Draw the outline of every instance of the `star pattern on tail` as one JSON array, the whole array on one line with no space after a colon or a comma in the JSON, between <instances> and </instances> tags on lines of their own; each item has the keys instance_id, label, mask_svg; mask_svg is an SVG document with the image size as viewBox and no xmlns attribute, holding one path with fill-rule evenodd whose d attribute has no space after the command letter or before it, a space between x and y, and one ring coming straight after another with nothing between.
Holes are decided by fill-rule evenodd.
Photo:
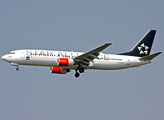
<instances>
[{"instance_id":1,"label":"star pattern on tail","mask_svg":"<svg viewBox=\"0 0 164 120\"><path fill-rule=\"evenodd\" d=\"M149 47L147 46L143 43L143 45L142 43L140 47L138 47L138 49L141 55L142 54L146 54L147 56Z\"/></svg>"}]
</instances>

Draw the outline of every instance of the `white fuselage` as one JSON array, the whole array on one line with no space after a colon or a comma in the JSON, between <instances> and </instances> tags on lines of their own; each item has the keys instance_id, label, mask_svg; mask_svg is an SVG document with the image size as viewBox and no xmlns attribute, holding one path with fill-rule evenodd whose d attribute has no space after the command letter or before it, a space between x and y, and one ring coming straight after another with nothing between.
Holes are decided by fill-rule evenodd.
<instances>
[{"instance_id":1,"label":"white fuselage","mask_svg":"<svg viewBox=\"0 0 164 120\"><path fill-rule=\"evenodd\" d=\"M82 52L78 52L58 51L44 50L39 50L27 49L23 50L16 50L9 53L11 54L7 54L1 57L3 59L13 65L25 65L40 66L59 67L61 66L58 66L57 61L58 58L67 58L72 59L78 56L83 54ZM106 54L100 53L98 57L91 62L90 63L88 67L86 65L86 67L84 66L85 69L93 69L110 70L123 69L133 67L137 67L146 64L150 63L150 61L140 61L139 58L141 57L128 56L124 55L120 55ZM75 65L71 65L73 66L62 66L62 68L76 69L79 66Z\"/></svg>"}]
</instances>

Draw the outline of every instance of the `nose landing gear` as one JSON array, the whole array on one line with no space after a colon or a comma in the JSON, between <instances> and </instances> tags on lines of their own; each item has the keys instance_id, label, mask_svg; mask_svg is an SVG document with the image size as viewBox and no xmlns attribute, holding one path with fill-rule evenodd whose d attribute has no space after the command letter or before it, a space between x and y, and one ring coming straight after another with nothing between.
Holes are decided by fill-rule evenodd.
<instances>
[{"instance_id":1,"label":"nose landing gear","mask_svg":"<svg viewBox=\"0 0 164 120\"><path fill-rule=\"evenodd\" d=\"M19 64L15 63L11 63L12 66L17 66L16 71L19 71Z\"/></svg>"},{"instance_id":2,"label":"nose landing gear","mask_svg":"<svg viewBox=\"0 0 164 120\"><path fill-rule=\"evenodd\" d=\"M19 66L17 66L16 71L19 71Z\"/></svg>"}]
</instances>

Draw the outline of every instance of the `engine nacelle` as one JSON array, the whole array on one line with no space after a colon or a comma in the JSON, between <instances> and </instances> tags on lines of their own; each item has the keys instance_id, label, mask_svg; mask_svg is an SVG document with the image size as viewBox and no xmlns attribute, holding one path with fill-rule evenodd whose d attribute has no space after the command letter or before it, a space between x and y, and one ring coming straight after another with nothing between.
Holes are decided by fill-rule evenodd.
<instances>
[{"instance_id":1,"label":"engine nacelle","mask_svg":"<svg viewBox=\"0 0 164 120\"><path fill-rule=\"evenodd\" d=\"M58 58L57 61L57 65L60 66L73 66L74 64L74 63L73 59L65 58Z\"/></svg>"},{"instance_id":2,"label":"engine nacelle","mask_svg":"<svg viewBox=\"0 0 164 120\"><path fill-rule=\"evenodd\" d=\"M70 69L63 68L57 67L51 67L51 73L62 74L67 74L65 73L70 72Z\"/></svg>"}]
</instances>

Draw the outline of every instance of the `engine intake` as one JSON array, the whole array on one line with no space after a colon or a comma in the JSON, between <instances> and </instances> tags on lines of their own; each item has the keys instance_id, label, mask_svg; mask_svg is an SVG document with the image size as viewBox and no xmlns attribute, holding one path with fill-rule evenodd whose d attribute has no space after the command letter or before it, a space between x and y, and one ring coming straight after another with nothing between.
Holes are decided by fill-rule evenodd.
<instances>
[{"instance_id":1,"label":"engine intake","mask_svg":"<svg viewBox=\"0 0 164 120\"><path fill-rule=\"evenodd\" d=\"M67 74L65 73L70 72L70 69L63 68L57 67L51 67L51 72L50 70L51 73L60 74Z\"/></svg>"},{"instance_id":2,"label":"engine intake","mask_svg":"<svg viewBox=\"0 0 164 120\"><path fill-rule=\"evenodd\" d=\"M60 66L73 66L74 64L74 63L73 59L65 58L58 58L57 61L57 65Z\"/></svg>"}]
</instances>

